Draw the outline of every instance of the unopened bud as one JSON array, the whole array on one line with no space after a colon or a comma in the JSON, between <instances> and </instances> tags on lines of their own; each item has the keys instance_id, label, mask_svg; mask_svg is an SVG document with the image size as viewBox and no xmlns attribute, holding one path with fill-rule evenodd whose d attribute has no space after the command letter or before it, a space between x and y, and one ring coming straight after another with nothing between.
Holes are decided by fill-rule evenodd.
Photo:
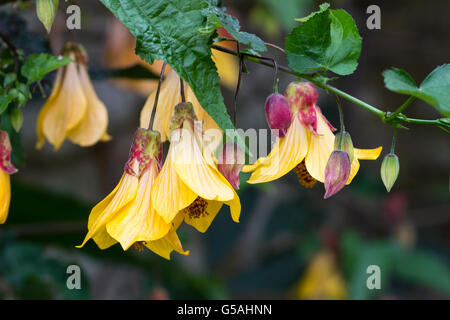
<instances>
[{"instance_id":1,"label":"unopened bud","mask_svg":"<svg viewBox=\"0 0 450 320\"><path fill-rule=\"evenodd\" d=\"M298 113L299 119L304 126L310 131L315 134L318 134L317 129L317 110L316 104L318 99L318 95L317 91L313 85L309 82L303 82L297 83L291 82L288 87L285 94L288 101L289 106L293 115Z\"/></svg>"},{"instance_id":2,"label":"unopened bud","mask_svg":"<svg viewBox=\"0 0 450 320\"><path fill-rule=\"evenodd\" d=\"M36 11L38 19L42 22L46 29L49 34L57 12L59 0L37 0L36 3Z\"/></svg>"},{"instance_id":3,"label":"unopened bud","mask_svg":"<svg viewBox=\"0 0 450 320\"><path fill-rule=\"evenodd\" d=\"M349 155L350 163L352 163L354 158L354 149L351 137L349 133L345 131L341 132L340 132L335 135L334 146L334 150L340 150L344 151Z\"/></svg>"},{"instance_id":4,"label":"unopened bud","mask_svg":"<svg viewBox=\"0 0 450 320\"><path fill-rule=\"evenodd\" d=\"M381 177L384 184L389 193L394 184L398 176L400 168L399 160L397 156L392 153L388 153L383 160L381 167Z\"/></svg>"},{"instance_id":5,"label":"unopened bud","mask_svg":"<svg viewBox=\"0 0 450 320\"><path fill-rule=\"evenodd\" d=\"M18 171L11 162L11 155L12 149L8 133L5 131L0 130L0 170L1 170L8 174L13 174L17 172Z\"/></svg>"},{"instance_id":6,"label":"unopened bud","mask_svg":"<svg viewBox=\"0 0 450 320\"><path fill-rule=\"evenodd\" d=\"M272 131L276 135L281 138L285 136L289 127L291 124L291 114L290 109L288 103L286 99L283 95L277 93L273 93L267 97L265 104L265 108L266 118L269 126Z\"/></svg>"},{"instance_id":7,"label":"unopened bud","mask_svg":"<svg viewBox=\"0 0 450 320\"><path fill-rule=\"evenodd\" d=\"M239 179L239 175L245 163L245 156L243 151L238 147L236 143L232 142L227 142L223 147L219 154L218 161L218 169L226 179L227 179L234 189L239 189L239 185L240 183Z\"/></svg>"},{"instance_id":8,"label":"unopened bud","mask_svg":"<svg viewBox=\"0 0 450 320\"><path fill-rule=\"evenodd\" d=\"M325 173L325 183L324 181L325 191L326 191L324 197L326 199L330 197L340 191L345 185L348 180L350 174L351 166L349 155L345 151L334 150L331 154L326 166Z\"/></svg>"}]
</instances>

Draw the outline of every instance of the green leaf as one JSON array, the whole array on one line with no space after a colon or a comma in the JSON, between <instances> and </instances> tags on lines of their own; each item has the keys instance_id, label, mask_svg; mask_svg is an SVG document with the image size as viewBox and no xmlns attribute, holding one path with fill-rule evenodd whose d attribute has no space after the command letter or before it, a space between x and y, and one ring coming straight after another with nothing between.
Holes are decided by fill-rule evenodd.
<instances>
[{"instance_id":1,"label":"green leaf","mask_svg":"<svg viewBox=\"0 0 450 320\"><path fill-rule=\"evenodd\" d=\"M20 108L16 107L11 110L10 117L11 122L12 126L16 132L19 132L22 126L23 122L23 116L22 112Z\"/></svg>"},{"instance_id":2,"label":"green leaf","mask_svg":"<svg viewBox=\"0 0 450 320\"><path fill-rule=\"evenodd\" d=\"M208 8L202 11L203 15L208 18L208 24L212 24L216 27L224 27L230 34L230 35L240 43L247 45L254 50L259 52L266 51L267 49L264 43L264 41L255 35L250 33L240 31L240 25L238 19L226 13L226 8L219 8L209 2Z\"/></svg>"},{"instance_id":3,"label":"green leaf","mask_svg":"<svg viewBox=\"0 0 450 320\"><path fill-rule=\"evenodd\" d=\"M10 94L5 95L1 94L3 95L0 95L0 114L1 114L6 110L8 106L12 101L14 98L14 96Z\"/></svg>"},{"instance_id":4,"label":"green leaf","mask_svg":"<svg viewBox=\"0 0 450 320\"><path fill-rule=\"evenodd\" d=\"M445 64L438 67L429 74L419 87L408 73L402 69L394 68L382 72L386 88L392 91L403 94L411 95L420 99L435 107L440 113L446 116L450 116L450 64Z\"/></svg>"},{"instance_id":5,"label":"green leaf","mask_svg":"<svg viewBox=\"0 0 450 320\"><path fill-rule=\"evenodd\" d=\"M219 84L219 77L214 63L211 57L211 50L212 38L198 32L198 29L204 27L205 19L203 12L209 5L206 1L198 0L187 1L173 0L155 0L151 1L145 0L124 1L116 0L101 0L104 5L124 24L137 39L136 46L136 53L147 62L151 62L155 59L164 60L189 84L195 94L198 101L205 110L214 120L230 137L234 136L235 130L226 109ZM242 138L238 138L239 146L246 150Z\"/></svg>"},{"instance_id":6,"label":"green leaf","mask_svg":"<svg viewBox=\"0 0 450 320\"><path fill-rule=\"evenodd\" d=\"M301 22L305 22L317 14L327 10L330 6L329 3L323 3L319 6L319 10L311 13L311 14L305 17L296 19L294 20Z\"/></svg>"},{"instance_id":7,"label":"green leaf","mask_svg":"<svg viewBox=\"0 0 450 320\"><path fill-rule=\"evenodd\" d=\"M58 68L66 65L72 61L70 58L61 56L54 56L44 53L39 54L32 54L28 56L24 64L21 69L22 75L26 77L30 82L34 82L42 80L46 74Z\"/></svg>"},{"instance_id":8,"label":"green leaf","mask_svg":"<svg viewBox=\"0 0 450 320\"><path fill-rule=\"evenodd\" d=\"M286 49L289 66L295 71L301 73L317 70L329 70L340 75L347 75L353 73L357 66L361 50L361 38L353 18L345 10L332 10L323 8L307 19L307 21L293 29L286 39Z\"/></svg>"},{"instance_id":9,"label":"green leaf","mask_svg":"<svg viewBox=\"0 0 450 320\"><path fill-rule=\"evenodd\" d=\"M36 11L38 19L42 22L46 29L49 34L58 8L58 0L37 0L36 3Z\"/></svg>"}]
</instances>

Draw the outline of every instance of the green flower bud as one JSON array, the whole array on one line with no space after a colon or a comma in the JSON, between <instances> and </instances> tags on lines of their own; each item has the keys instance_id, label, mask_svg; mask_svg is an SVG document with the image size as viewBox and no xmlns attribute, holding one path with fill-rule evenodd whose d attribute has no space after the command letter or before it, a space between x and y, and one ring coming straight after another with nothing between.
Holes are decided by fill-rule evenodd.
<instances>
[{"instance_id":1,"label":"green flower bud","mask_svg":"<svg viewBox=\"0 0 450 320\"><path fill-rule=\"evenodd\" d=\"M37 0L36 3L36 11L38 19L43 23L48 33L50 33L51 28L57 12L58 6L58 0Z\"/></svg>"},{"instance_id":2,"label":"green flower bud","mask_svg":"<svg viewBox=\"0 0 450 320\"><path fill-rule=\"evenodd\" d=\"M335 135L334 146L334 150L341 150L345 152L349 155L350 163L350 165L353 161L354 157L354 149L351 137L349 133L345 131L341 132L340 132ZM342 136L342 141L341 148L339 148L341 138Z\"/></svg>"},{"instance_id":3,"label":"green flower bud","mask_svg":"<svg viewBox=\"0 0 450 320\"><path fill-rule=\"evenodd\" d=\"M397 156L392 153L388 153L383 160L381 167L381 177L384 184L389 193L396 180L398 176L400 168L399 160Z\"/></svg>"}]
</instances>

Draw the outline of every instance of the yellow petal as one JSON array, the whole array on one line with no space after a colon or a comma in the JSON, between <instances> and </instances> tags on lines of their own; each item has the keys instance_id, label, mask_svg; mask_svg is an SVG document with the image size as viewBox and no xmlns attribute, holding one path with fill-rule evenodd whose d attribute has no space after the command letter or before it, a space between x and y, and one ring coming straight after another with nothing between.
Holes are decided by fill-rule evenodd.
<instances>
[{"instance_id":1,"label":"yellow petal","mask_svg":"<svg viewBox=\"0 0 450 320\"><path fill-rule=\"evenodd\" d=\"M355 158L352 163L349 178L346 184L350 184L353 179L356 175L359 169L360 165L358 159L367 160L376 160L380 154L382 150L382 149L381 145L380 147L373 149L360 149L354 148L354 152Z\"/></svg>"},{"instance_id":2,"label":"yellow petal","mask_svg":"<svg viewBox=\"0 0 450 320\"><path fill-rule=\"evenodd\" d=\"M151 191L151 201L154 208L167 224L169 223L174 219L178 212L191 204L198 196L188 187L184 183L177 175L174 165L175 155L178 151L178 143L173 141L170 145L166 159L161 171L155 181Z\"/></svg>"},{"instance_id":3,"label":"yellow petal","mask_svg":"<svg viewBox=\"0 0 450 320\"><path fill-rule=\"evenodd\" d=\"M92 238L100 249L103 250L108 248L117 243L117 240L116 240L109 235L106 229L106 227L102 227Z\"/></svg>"},{"instance_id":4,"label":"yellow petal","mask_svg":"<svg viewBox=\"0 0 450 320\"><path fill-rule=\"evenodd\" d=\"M285 137L278 139L271 152L266 158L257 161L256 166L249 166L245 170L254 169L254 171L250 178L247 182L252 184L272 181L281 177L289 172L297 166L305 157L308 149L308 134L305 128L301 124L297 116L294 114L292 123Z\"/></svg>"},{"instance_id":5,"label":"yellow petal","mask_svg":"<svg viewBox=\"0 0 450 320\"><path fill-rule=\"evenodd\" d=\"M81 65L79 67L79 72L80 82L85 96L87 100L87 109L85 115L77 125L77 126L72 129L68 132L68 137L72 142L81 146L90 146L96 144L106 133L108 122L108 115L106 107L99 99L96 94L93 86L90 80L85 66Z\"/></svg>"},{"instance_id":6,"label":"yellow petal","mask_svg":"<svg viewBox=\"0 0 450 320\"><path fill-rule=\"evenodd\" d=\"M202 139L194 135L193 127L189 121L185 121L181 133L180 141L178 143L178 148L175 161L175 167L178 177L196 194L204 199L209 200L227 201L234 198L233 189L222 175L216 170L212 168L208 164L203 156L202 149L199 140Z\"/></svg>"},{"instance_id":7,"label":"yellow petal","mask_svg":"<svg viewBox=\"0 0 450 320\"><path fill-rule=\"evenodd\" d=\"M237 58L229 54L213 49L212 54L213 61L215 62L220 79L222 84L231 90L234 90L236 86L238 78L239 63ZM227 41L225 42L219 43L219 45L226 45Z\"/></svg>"},{"instance_id":8,"label":"yellow petal","mask_svg":"<svg viewBox=\"0 0 450 320\"><path fill-rule=\"evenodd\" d=\"M325 171L326 165L331 154L334 148L334 135L325 121L322 116L318 112L317 119L317 132L321 135L310 134L310 143L308 152L305 163L308 173L315 179L323 183L324 181Z\"/></svg>"},{"instance_id":9,"label":"yellow petal","mask_svg":"<svg viewBox=\"0 0 450 320\"><path fill-rule=\"evenodd\" d=\"M173 250L179 253L184 255L188 255L190 251L184 251L182 247L181 243L175 231L171 230L164 238L158 240L146 242L145 246L157 254L169 260L170 260L170 255Z\"/></svg>"},{"instance_id":10,"label":"yellow petal","mask_svg":"<svg viewBox=\"0 0 450 320\"><path fill-rule=\"evenodd\" d=\"M174 70L170 70L167 74L161 86L153 127L153 130L160 131L162 142L166 141L170 133L170 123L174 110L174 106L180 102L181 102L180 89L180 78ZM143 128L148 128L156 95L156 89L148 98L141 112L140 119L140 126Z\"/></svg>"},{"instance_id":11,"label":"yellow petal","mask_svg":"<svg viewBox=\"0 0 450 320\"><path fill-rule=\"evenodd\" d=\"M106 224L113 218L119 210L135 198L138 185L138 178L124 173L119 183L113 191L103 200L93 208L90 214L88 224L88 232L83 242L79 247L83 247L90 238L95 237L98 232L102 232L106 228Z\"/></svg>"},{"instance_id":12,"label":"yellow petal","mask_svg":"<svg viewBox=\"0 0 450 320\"><path fill-rule=\"evenodd\" d=\"M372 149L359 149L355 148L354 150L354 154L355 158L362 160L376 160L379 156L382 150L382 149L381 145L380 147Z\"/></svg>"},{"instance_id":13,"label":"yellow petal","mask_svg":"<svg viewBox=\"0 0 450 320\"><path fill-rule=\"evenodd\" d=\"M11 193L10 188L10 175L0 170L0 224L2 224L6 221L8 214L10 202Z\"/></svg>"},{"instance_id":14,"label":"yellow petal","mask_svg":"<svg viewBox=\"0 0 450 320\"><path fill-rule=\"evenodd\" d=\"M152 207L150 199L151 195L151 187L158 173L157 169L155 165L151 165L149 169L141 176L137 193L133 201L118 211L116 215L106 226L107 232L122 245L123 249L126 250L136 242L141 241L147 241L156 240L164 237L169 231L172 226L166 223L156 212Z\"/></svg>"},{"instance_id":15,"label":"yellow petal","mask_svg":"<svg viewBox=\"0 0 450 320\"><path fill-rule=\"evenodd\" d=\"M239 219L241 211L241 206L240 199L237 193L233 190L234 192L234 197L232 200L228 201L227 201L224 203L230 207L230 210L231 216L234 222L239 223Z\"/></svg>"},{"instance_id":16,"label":"yellow petal","mask_svg":"<svg viewBox=\"0 0 450 320\"><path fill-rule=\"evenodd\" d=\"M35 148L41 149L44 144L45 140L45 135L43 129L43 122L50 107L54 104L54 100L61 87L62 77L64 68L59 68L57 72L53 87L50 95L48 99L39 113L37 121L36 130L38 140Z\"/></svg>"},{"instance_id":17,"label":"yellow petal","mask_svg":"<svg viewBox=\"0 0 450 320\"><path fill-rule=\"evenodd\" d=\"M185 215L185 222L190 225L197 229L198 231L203 233L206 232L209 227L219 211L223 205L223 202L217 201L207 201L208 203L206 210L206 214L198 218L192 218L188 215Z\"/></svg>"},{"instance_id":18,"label":"yellow petal","mask_svg":"<svg viewBox=\"0 0 450 320\"><path fill-rule=\"evenodd\" d=\"M58 93L52 101L45 113L43 120L42 126L45 137L54 145L55 150L59 149L66 136L67 132L75 127L81 120L84 116L87 108L87 102L82 88L77 70L77 66L75 63L71 63L66 66L65 74L62 81L61 87Z\"/></svg>"}]
</instances>

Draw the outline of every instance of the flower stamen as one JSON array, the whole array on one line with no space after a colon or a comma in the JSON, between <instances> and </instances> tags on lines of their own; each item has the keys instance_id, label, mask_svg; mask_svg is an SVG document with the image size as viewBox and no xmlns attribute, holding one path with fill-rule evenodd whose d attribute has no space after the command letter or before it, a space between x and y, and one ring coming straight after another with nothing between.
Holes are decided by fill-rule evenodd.
<instances>
[{"instance_id":1,"label":"flower stamen","mask_svg":"<svg viewBox=\"0 0 450 320\"><path fill-rule=\"evenodd\" d=\"M304 159L300 164L297 165L294 169L297 175L299 183L306 188L313 188L317 181L317 180L312 177L308 172L306 168L305 161Z\"/></svg>"},{"instance_id":2,"label":"flower stamen","mask_svg":"<svg viewBox=\"0 0 450 320\"><path fill-rule=\"evenodd\" d=\"M204 216L209 215L206 211L207 205L208 204L206 200L200 197L197 197L192 204L185 208L186 212L191 219L197 219Z\"/></svg>"}]
</instances>

